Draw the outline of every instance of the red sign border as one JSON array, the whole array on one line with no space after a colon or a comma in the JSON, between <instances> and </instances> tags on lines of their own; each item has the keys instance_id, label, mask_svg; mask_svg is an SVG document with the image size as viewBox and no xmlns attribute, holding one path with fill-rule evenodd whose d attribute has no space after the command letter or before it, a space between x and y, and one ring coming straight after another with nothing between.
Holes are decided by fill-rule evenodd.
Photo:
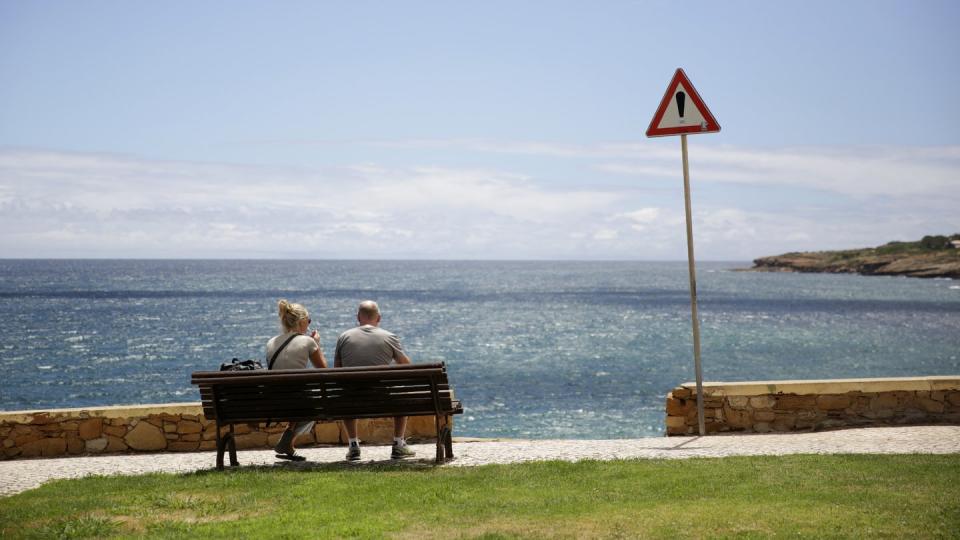
<instances>
[{"instance_id":1,"label":"red sign border","mask_svg":"<svg viewBox=\"0 0 960 540\"><path fill-rule=\"evenodd\" d=\"M720 126L686 75L682 68L678 68L674 75L646 132L646 137L655 137L685 134L714 133L720 131ZM707 124L705 128L700 125L695 125L667 128L656 128L662 119L678 86L682 83L689 93L689 97L702 115Z\"/></svg>"}]
</instances>

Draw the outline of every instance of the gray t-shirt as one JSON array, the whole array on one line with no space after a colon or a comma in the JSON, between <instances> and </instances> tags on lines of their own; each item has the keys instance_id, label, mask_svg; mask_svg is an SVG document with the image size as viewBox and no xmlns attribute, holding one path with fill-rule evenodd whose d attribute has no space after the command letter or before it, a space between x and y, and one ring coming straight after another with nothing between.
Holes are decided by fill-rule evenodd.
<instances>
[{"instance_id":1,"label":"gray t-shirt","mask_svg":"<svg viewBox=\"0 0 960 540\"><path fill-rule=\"evenodd\" d=\"M342 367L385 365L391 364L398 354L404 354L399 338L394 334L375 326L369 325L364 325L347 330L340 335L337 341L335 355L335 361Z\"/></svg>"},{"instance_id":2,"label":"gray t-shirt","mask_svg":"<svg viewBox=\"0 0 960 540\"><path fill-rule=\"evenodd\" d=\"M304 369L311 365L309 361L310 355L319 348L315 340L306 335L298 335L282 350L274 364L273 369ZM288 332L270 339L266 346L266 354L264 368L268 367L270 360L276 351L294 332Z\"/></svg>"}]
</instances>

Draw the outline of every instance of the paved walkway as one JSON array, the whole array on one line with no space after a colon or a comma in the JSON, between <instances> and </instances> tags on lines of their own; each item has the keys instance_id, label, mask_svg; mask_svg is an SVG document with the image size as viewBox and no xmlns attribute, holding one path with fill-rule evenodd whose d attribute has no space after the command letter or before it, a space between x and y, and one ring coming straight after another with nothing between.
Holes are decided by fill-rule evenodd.
<instances>
[{"instance_id":1,"label":"paved walkway","mask_svg":"<svg viewBox=\"0 0 960 540\"><path fill-rule=\"evenodd\" d=\"M608 460L613 459L719 457L743 455L828 454L943 454L960 453L960 426L915 426L907 427L868 428L806 433L751 435L728 435L701 437L667 437L613 440L454 440L454 451L457 459L443 466L464 466L544 460L576 461L585 459ZM13 494L33 488L53 479L115 474L132 475L154 472L186 473L214 468L215 452L207 451L191 453L137 454L0 461L0 496ZM242 450L237 453L242 466L311 467L342 462L346 447L319 447L298 450L308 459L304 462L294 463L277 460L271 450ZM391 463L389 446L365 446L362 461L344 466ZM418 459L404 461L404 466L430 466L435 450L434 444L411 445L418 452Z\"/></svg>"}]
</instances>

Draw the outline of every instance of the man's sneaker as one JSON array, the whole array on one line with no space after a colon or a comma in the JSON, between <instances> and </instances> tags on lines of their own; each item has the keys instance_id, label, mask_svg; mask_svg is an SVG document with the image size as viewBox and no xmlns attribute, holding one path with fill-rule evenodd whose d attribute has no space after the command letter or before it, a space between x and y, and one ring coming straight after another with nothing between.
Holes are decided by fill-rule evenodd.
<instances>
[{"instance_id":1,"label":"man's sneaker","mask_svg":"<svg viewBox=\"0 0 960 540\"><path fill-rule=\"evenodd\" d=\"M355 461L360 460L361 456L361 450L359 446L355 446L351 445L348 449L346 456L346 460L351 461Z\"/></svg>"},{"instance_id":2,"label":"man's sneaker","mask_svg":"<svg viewBox=\"0 0 960 540\"><path fill-rule=\"evenodd\" d=\"M392 448L391 459L401 459L416 456L415 452L406 445L402 445L402 446L394 444Z\"/></svg>"}]
</instances>

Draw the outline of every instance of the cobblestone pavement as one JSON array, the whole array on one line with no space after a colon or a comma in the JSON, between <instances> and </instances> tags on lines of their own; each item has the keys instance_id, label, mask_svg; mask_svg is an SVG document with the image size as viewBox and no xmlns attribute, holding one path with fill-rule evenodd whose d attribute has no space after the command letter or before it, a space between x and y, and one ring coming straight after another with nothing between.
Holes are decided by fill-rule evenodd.
<instances>
[{"instance_id":1,"label":"cobblestone pavement","mask_svg":"<svg viewBox=\"0 0 960 540\"><path fill-rule=\"evenodd\" d=\"M667 459L748 455L821 454L939 454L960 453L960 426L914 426L906 427L864 428L808 433L749 435L726 435L702 437L666 437L608 440L454 440L455 460L443 466L474 466L487 464L547 460ZM186 473L215 468L215 452L208 451L191 453L136 454L0 461L0 497L34 488L54 479L113 474L134 475L155 472ZM343 462L345 447L299 448L308 461L295 463L276 459L272 450L239 450L238 456L242 466L303 467L327 466ZM391 463L389 446L364 446L362 461L343 466L383 465ZM419 456L396 466L431 466L436 446L432 444L412 444Z\"/></svg>"}]
</instances>

